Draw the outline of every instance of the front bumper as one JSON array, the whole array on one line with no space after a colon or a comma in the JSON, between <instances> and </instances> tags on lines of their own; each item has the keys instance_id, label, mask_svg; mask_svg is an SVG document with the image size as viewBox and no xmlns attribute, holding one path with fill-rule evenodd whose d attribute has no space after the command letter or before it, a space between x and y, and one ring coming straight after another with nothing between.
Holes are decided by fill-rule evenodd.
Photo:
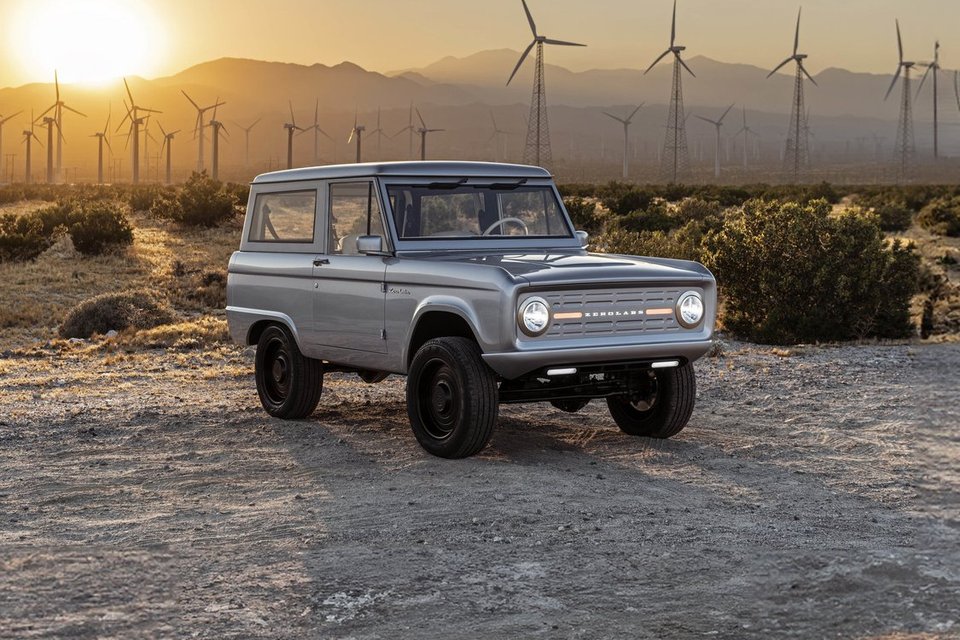
<instances>
[{"instance_id":1,"label":"front bumper","mask_svg":"<svg viewBox=\"0 0 960 640\"><path fill-rule=\"evenodd\" d=\"M713 343L711 339L691 341L677 341L623 345L613 345L590 347L561 347L550 349L536 349L498 353L486 353L482 356L487 365L503 378L514 379L541 368L548 367L559 367L569 365L610 363L627 361L683 359L689 361L693 361L701 357L709 351Z\"/></svg>"}]
</instances>

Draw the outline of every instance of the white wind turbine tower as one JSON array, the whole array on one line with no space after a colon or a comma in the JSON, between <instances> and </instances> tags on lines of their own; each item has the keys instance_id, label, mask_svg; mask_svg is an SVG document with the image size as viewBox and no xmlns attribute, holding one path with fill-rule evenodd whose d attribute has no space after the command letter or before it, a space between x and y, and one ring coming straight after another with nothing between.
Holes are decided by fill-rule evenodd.
<instances>
[{"instance_id":1,"label":"white wind turbine tower","mask_svg":"<svg viewBox=\"0 0 960 640\"><path fill-rule=\"evenodd\" d=\"M287 132L287 169L293 168L293 138L295 131L305 131L302 127L297 126L293 109L292 108L292 101L288 101L289 110L291 117L291 121L288 123L284 123L283 127Z\"/></svg>"},{"instance_id":2,"label":"white wind turbine tower","mask_svg":"<svg viewBox=\"0 0 960 640\"><path fill-rule=\"evenodd\" d=\"M205 169L204 146L204 127L207 126L203 121L204 112L225 104L225 102L220 102L218 97L213 104L205 107L200 107L185 91L181 90L181 92L193 106L197 112L197 117L194 130L194 138L199 137L198 160L197 171L201 172Z\"/></svg>"},{"instance_id":3,"label":"white wind turbine tower","mask_svg":"<svg viewBox=\"0 0 960 640\"><path fill-rule=\"evenodd\" d=\"M506 155L505 143L503 143L502 137L510 134L510 132L499 129L492 109L490 109L490 116L493 128L491 135L487 142L494 142L494 160L500 162Z\"/></svg>"},{"instance_id":4,"label":"white wind turbine tower","mask_svg":"<svg viewBox=\"0 0 960 640\"><path fill-rule=\"evenodd\" d=\"M934 57L932 61L927 63L920 63L921 66L925 66L926 70L921 78L917 91L918 97L928 75L932 70L933 112L933 150L935 159L939 159L939 131L938 127L939 123L938 102L938 77L941 67L939 61L939 50L940 46L939 41L935 41L934 53Z\"/></svg>"},{"instance_id":5,"label":"white wind turbine tower","mask_svg":"<svg viewBox=\"0 0 960 640\"><path fill-rule=\"evenodd\" d=\"M428 128L423 118L418 109L416 109L417 116L421 123L421 127L417 129L417 133L419 133L421 138L420 153L420 160L425 162L426 156L426 138L428 133L445 131L445 129L439 128Z\"/></svg>"},{"instance_id":6,"label":"white wind turbine tower","mask_svg":"<svg viewBox=\"0 0 960 640\"><path fill-rule=\"evenodd\" d=\"M414 107L412 101L410 104L408 116L408 125L404 127L396 133L394 137L404 132L408 132L408 158L412 160L413 158L413 137L415 130L413 119L413 115Z\"/></svg>"},{"instance_id":7,"label":"white wind turbine tower","mask_svg":"<svg viewBox=\"0 0 960 640\"><path fill-rule=\"evenodd\" d=\"M56 122L56 126L58 133L56 144L56 148L55 181L59 182L62 178L62 144L64 139L62 131L62 126L63 110L65 109L86 118L86 115L68 106L61 99L57 72L55 69L55 103L39 115L39 119L52 110L54 111L53 117Z\"/></svg>"},{"instance_id":8,"label":"white wind turbine tower","mask_svg":"<svg viewBox=\"0 0 960 640\"><path fill-rule=\"evenodd\" d=\"M547 38L538 34L535 23L525 1L521 1L534 38L521 55L506 84L509 85L530 52L536 46L534 84L523 161L539 166L552 163L552 158L546 100L543 59L543 44L583 47L587 45Z\"/></svg>"},{"instance_id":9,"label":"white wind turbine tower","mask_svg":"<svg viewBox=\"0 0 960 640\"><path fill-rule=\"evenodd\" d=\"M313 130L314 146L313 160L315 165L319 163L319 135L321 134L332 142L333 138L324 131L319 125L319 99L315 103L315 109L314 120L312 125L302 129L301 134Z\"/></svg>"},{"instance_id":10,"label":"white wind turbine tower","mask_svg":"<svg viewBox=\"0 0 960 640\"><path fill-rule=\"evenodd\" d=\"M747 122L745 105L743 108L743 125L736 135L743 134L744 139L743 142L743 165L746 169L748 165L748 158L749 136L752 135L758 138L761 136L748 126Z\"/></svg>"},{"instance_id":11,"label":"white wind turbine tower","mask_svg":"<svg viewBox=\"0 0 960 640\"><path fill-rule=\"evenodd\" d=\"M890 86L884 98L885 101L889 96L903 72L901 105L895 148L895 159L898 163L898 180L904 180L910 177L915 150L914 145L910 79L910 72L915 62L903 60L903 49L898 20L894 22L896 26L898 50L898 65Z\"/></svg>"},{"instance_id":12,"label":"white wind turbine tower","mask_svg":"<svg viewBox=\"0 0 960 640\"><path fill-rule=\"evenodd\" d=\"M799 52L799 30L802 7L798 12L793 49L793 53L770 72L767 77L771 77L779 70L790 62L796 62L794 90L790 126L788 132L784 155L784 167L792 176L794 183L798 180L801 169L808 163L807 139L803 126L805 110L804 101L804 76L817 87L816 82L805 68L803 62L808 56Z\"/></svg>"},{"instance_id":13,"label":"white wind turbine tower","mask_svg":"<svg viewBox=\"0 0 960 640\"><path fill-rule=\"evenodd\" d=\"M362 135L366 128L364 124L358 124L358 115L355 110L355 119L354 124L347 141L349 145L356 137L356 163L361 163L362 145Z\"/></svg>"},{"instance_id":14,"label":"white wind turbine tower","mask_svg":"<svg viewBox=\"0 0 960 640\"><path fill-rule=\"evenodd\" d=\"M717 120L710 119L697 115L697 118L714 126L716 130L715 159L715 170L714 172L715 178L719 178L721 174L720 156L721 142L721 129L723 121L734 105L732 103Z\"/></svg>"},{"instance_id":15,"label":"white wind turbine tower","mask_svg":"<svg viewBox=\"0 0 960 640\"><path fill-rule=\"evenodd\" d=\"M376 128L368 132L368 135L377 135L377 160L382 160L382 139L385 137L390 138L385 133L381 126L381 108L378 106L377 115L377 121Z\"/></svg>"},{"instance_id":16,"label":"white wind turbine tower","mask_svg":"<svg viewBox=\"0 0 960 640\"><path fill-rule=\"evenodd\" d=\"M98 176L97 180L98 184L103 184L104 180L103 165L103 147L105 142L112 156L112 147L109 142L108 133L109 125L112 113L112 106L108 111L108 117L102 132L98 132L90 136L98 138Z\"/></svg>"},{"instance_id":17,"label":"white wind turbine tower","mask_svg":"<svg viewBox=\"0 0 960 640\"><path fill-rule=\"evenodd\" d=\"M158 120L158 125L164 137L161 147L160 153L163 154L165 148L166 152L165 167L165 184L171 184L172 171L171 160L172 141L174 137L180 130L175 130L168 133L164 129Z\"/></svg>"},{"instance_id":18,"label":"white wind turbine tower","mask_svg":"<svg viewBox=\"0 0 960 640\"><path fill-rule=\"evenodd\" d=\"M621 118L612 114L607 112L602 112L607 116L616 121L622 124L624 136L623 143L623 159L622 176L625 180L629 175L628 159L629 155L629 127L633 118L645 103L641 103L625 118Z\"/></svg>"},{"instance_id":19,"label":"white wind turbine tower","mask_svg":"<svg viewBox=\"0 0 960 640\"><path fill-rule=\"evenodd\" d=\"M260 122L262 118L257 118L253 123L246 127L244 127L234 121L238 128L244 131L245 137L245 148L244 167L245 169L249 167L249 141L250 133L255 126Z\"/></svg>"}]
</instances>

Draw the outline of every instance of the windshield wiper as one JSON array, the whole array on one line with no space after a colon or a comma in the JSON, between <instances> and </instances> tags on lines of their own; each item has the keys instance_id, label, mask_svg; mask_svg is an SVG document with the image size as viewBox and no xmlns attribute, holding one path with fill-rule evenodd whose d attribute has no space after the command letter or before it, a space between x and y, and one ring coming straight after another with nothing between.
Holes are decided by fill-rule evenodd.
<instances>
[{"instance_id":1,"label":"windshield wiper","mask_svg":"<svg viewBox=\"0 0 960 640\"><path fill-rule=\"evenodd\" d=\"M467 178L463 178L454 182L436 182L428 183L426 186L427 189L454 189L462 185L467 182Z\"/></svg>"},{"instance_id":2,"label":"windshield wiper","mask_svg":"<svg viewBox=\"0 0 960 640\"><path fill-rule=\"evenodd\" d=\"M513 182L492 183L484 184L476 184L468 185L477 188L503 190L510 190L515 189L527 183L527 178L523 178Z\"/></svg>"}]
</instances>

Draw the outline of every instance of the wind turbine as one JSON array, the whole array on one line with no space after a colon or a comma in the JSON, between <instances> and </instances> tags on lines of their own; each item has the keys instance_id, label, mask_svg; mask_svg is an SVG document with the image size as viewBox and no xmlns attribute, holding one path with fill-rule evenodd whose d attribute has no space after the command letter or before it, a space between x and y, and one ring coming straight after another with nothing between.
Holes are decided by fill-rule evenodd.
<instances>
[{"instance_id":1,"label":"wind turbine","mask_svg":"<svg viewBox=\"0 0 960 640\"><path fill-rule=\"evenodd\" d=\"M289 109L291 117L291 121L282 125L287 132L287 169L293 168L293 137L295 131L304 131L304 129L296 125L294 113L292 107L292 101L288 101Z\"/></svg>"},{"instance_id":2,"label":"wind turbine","mask_svg":"<svg viewBox=\"0 0 960 640\"><path fill-rule=\"evenodd\" d=\"M539 166L543 164L552 164L552 159L546 101L543 59L543 44L583 47L587 45L547 38L538 34L536 26L525 0L521 0L532 33L533 39L522 54L506 83L508 85L520 68L532 49L536 47L534 82L525 148L523 157L525 162Z\"/></svg>"},{"instance_id":3,"label":"wind turbine","mask_svg":"<svg viewBox=\"0 0 960 640\"><path fill-rule=\"evenodd\" d=\"M317 100L315 104L315 109L314 120L312 125L303 129L300 134L313 130L314 136L314 150L313 161L315 165L319 162L319 134L323 135L329 140L333 141L333 138L326 133L319 125L318 114L319 116L319 100Z\"/></svg>"},{"instance_id":4,"label":"wind turbine","mask_svg":"<svg viewBox=\"0 0 960 640\"><path fill-rule=\"evenodd\" d=\"M346 144L350 144L356 136L356 163L361 163L362 135L365 130L365 126L361 124L358 124L358 117L355 111L355 121Z\"/></svg>"},{"instance_id":5,"label":"wind turbine","mask_svg":"<svg viewBox=\"0 0 960 640\"><path fill-rule=\"evenodd\" d=\"M940 46L939 41L935 41L934 53L934 57L932 61L927 63L919 63L927 68L921 79L917 91L917 96L919 96L925 80L932 69L933 103L933 141L934 159L939 158L939 152L938 141L939 137L938 120L938 75L941 68L939 61L939 50Z\"/></svg>"},{"instance_id":6,"label":"wind turbine","mask_svg":"<svg viewBox=\"0 0 960 640\"><path fill-rule=\"evenodd\" d=\"M624 136L623 149L623 167L622 176L624 179L628 178L628 150L629 146L628 141L629 127L633 118L642 107L644 103L640 103L626 118L621 118L612 114L607 112L602 112L607 116L623 125Z\"/></svg>"},{"instance_id":7,"label":"wind turbine","mask_svg":"<svg viewBox=\"0 0 960 640\"><path fill-rule=\"evenodd\" d=\"M743 134L744 138L743 155L743 165L745 169L748 165L748 158L749 136L752 135L759 138L761 136L750 128L747 123L746 112L745 105L743 108L743 125L736 135Z\"/></svg>"},{"instance_id":8,"label":"wind turbine","mask_svg":"<svg viewBox=\"0 0 960 640\"><path fill-rule=\"evenodd\" d=\"M4 124L23 112L19 111L9 116L4 117L0 114L0 158L2 158L2 132Z\"/></svg>"},{"instance_id":9,"label":"wind turbine","mask_svg":"<svg viewBox=\"0 0 960 640\"><path fill-rule=\"evenodd\" d=\"M721 129L723 121L734 105L732 103L717 120L710 119L697 115L696 117L701 120L711 124L715 127L716 131L715 160L715 178L720 178L720 158L721 136Z\"/></svg>"},{"instance_id":10,"label":"wind turbine","mask_svg":"<svg viewBox=\"0 0 960 640\"><path fill-rule=\"evenodd\" d=\"M803 122L805 110L804 103L804 76L817 87L816 82L805 68L803 62L808 56L799 52L799 32L802 7L798 12L793 49L793 53L770 72L767 77L771 77L780 69L791 62L796 62L794 90L790 125L787 137L784 156L784 169L792 173L793 181L797 181L802 167L806 165L809 158L808 153L807 138L803 130Z\"/></svg>"},{"instance_id":11,"label":"wind turbine","mask_svg":"<svg viewBox=\"0 0 960 640\"><path fill-rule=\"evenodd\" d=\"M218 97L213 104L205 107L200 107L185 91L181 90L181 92L193 106L197 112L197 116L194 131L194 137L199 137L199 146L197 172L202 172L204 169L204 134L203 129L205 125L203 122L203 116L206 111L216 108L225 104L225 102L220 102Z\"/></svg>"},{"instance_id":12,"label":"wind turbine","mask_svg":"<svg viewBox=\"0 0 960 640\"><path fill-rule=\"evenodd\" d=\"M90 136L98 138L98 184L103 184L103 148L105 142L106 144L111 154L112 154L112 148L109 142L108 133L109 125L112 113L112 106L108 111L108 117L105 123L103 130Z\"/></svg>"},{"instance_id":13,"label":"wind turbine","mask_svg":"<svg viewBox=\"0 0 960 640\"><path fill-rule=\"evenodd\" d=\"M663 58L670 54L674 55L671 94L663 152L661 159L661 173L673 182L690 177L689 160L682 93L682 70L686 70L693 78L695 75L680 55L687 48L676 44L676 0L674 0L671 28L670 45L643 73L648 74Z\"/></svg>"},{"instance_id":14,"label":"wind turbine","mask_svg":"<svg viewBox=\"0 0 960 640\"><path fill-rule=\"evenodd\" d=\"M915 63L903 60L903 49L898 20L895 20L896 25L898 52L898 64L890 86L884 97L886 101L895 86L903 71L902 90L902 96L895 148L895 156L899 160L898 171L898 180L905 180L911 172L914 153L914 146L912 112L910 84L910 72Z\"/></svg>"},{"instance_id":15,"label":"wind turbine","mask_svg":"<svg viewBox=\"0 0 960 640\"><path fill-rule=\"evenodd\" d=\"M43 125L47 130L47 152L46 175L46 182L53 185L54 177L53 136L53 129L57 124L55 116L41 116L37 118L37 122L42 119Z\"/></svg>"},{"instance_id":16,"label":"wind turbine","mask_svg":"<svg viewBox=\"0 0 960 640\"><path fill-rule=\"evenodd\" d=\"M32 140L36 140L37 144L43 146L39 139L34 132L34 123L33 114L31 111L30 129L23 130L24 140L26 147L25 183L30 185L32 176L31 149L31 144Z\"/></svg>"},{"instance_id":17,"label":"wind turbine","mask_svg":"<svg viewBox=\"0 0 960 640\"><path fill-rule=\"evenodd\" d=\"M126 114L117 129L118 132L127 120L130 119L130 127L127 138L129 142L131 134L133 138L132 161L133 168L132 171L132 178L133 184L139 184L139 141L140 125L144 123L144 118L139 115L140 112L153 113L161 113L160 111L139 106L135 102L125 77L123 80L127 95L130 101Z\"/></svg>"},{"instance_id":18,"label":"wind turbine","mask_svg":"<svg viewBox=\"0 0 960 640\"><path fill-rule=\"evenodd\" d=\"M412 101L410 104L408 116L408 125L404 127L396 133L394 137L404 132L408 132L408 158L413 160L413 135L415 131L413 120L413 115L414 107Z\"/></svg>"},{"instance_id":19,"label":"wind turbine","mask_svg":"<svg viewBox=\"0 0 960 640\"><path fill-rule=\"evenodd\" d=\"M509 135L510 132L499 129L492 109L490 109L490 116L493 128L492 134L488 140L494 142L495 152L495 161L499 161L506 156L505 146L502 142L502 136Z\"/></svg>"},{"instance_id":20,"label":"wind turbine","mask_svg":"<svg viewBox=\"0 0 960 640\"><path fill-rule=\"evenodd\" d=\"M377 135L377 158L378 160L382 159L381 146L382 138L387 137L381 126L381 108L378 106L377 115L377 125L375 129L368 132L368 135Z\"/></svg>"},{"instance_id":21,"label":"wind turbine","mask_svg":"<svg viewBox=\"0 0 960 640\"><path fill-rule=\"evenodd\" d=\"M246 127L238 124L237 125L240 129L244 131L245 137L245 149L244 166L245 168L249 167L249 138L251 130L260 122L262 118L257 118L253 123Z\"/></svg>"},{"instance_id":22,"label":"wind turbine","mask_svg":"<svg viewBox=\"0 0 960 640\"><path fill-rule=\"evenodd\" d=\"M213 153L212 168L212 177L214 181L219 180L219 141L221 129L225 135L229 136L228 132L224 124L220 121L216 119L216 108L209 123L212 130Z\"/></svg>"},{"instance_id":23,"label":"wind turbine","mask_svg":"<svg viewBox=\"0 0 960 640\"><path fill-rule=\"evenodd\" d=\"M445 131L445 129L439 128L428 128L418 109L415 110L422 126L416 130L420 135L421 139L420 152L420 160L425 162L426 156L426 137L428 133Z\"/></svg>"},{"instance_id":24,"label":"wind turbine","mask_svg":"<svg viewBox=\"0 0 960 640\"><path fill-rule=\"evenodd\" d=\"M53 111L53 118L55 119L58 132L56 151L56 164L55 168L56 172L54 176L58 182L62 177L62 144L63 140L62 127L62 122L63 110L65 109L86 118L86 115L67 105L61 100L59 86L57 71L55 70L55 103L41 113L38 118L41 118L51 111ZM53 181L48 178L49 183Z\"/></svg>"},{"instance_id":25,"label":"wind turbine","mask_svg":"<svg viewBox=\"0 0 960 640\"><path fill-rule=\"evenodd\" d=\"M175 130L168 133L164 129L158 120L158 125L164 137L160 151L162 155L166 148L165 166L166 164L165 184L171 184L171 177L172 173L171 168L171 155L172 141L174 137L180 130Z\"/></svg>"}]
</instances>

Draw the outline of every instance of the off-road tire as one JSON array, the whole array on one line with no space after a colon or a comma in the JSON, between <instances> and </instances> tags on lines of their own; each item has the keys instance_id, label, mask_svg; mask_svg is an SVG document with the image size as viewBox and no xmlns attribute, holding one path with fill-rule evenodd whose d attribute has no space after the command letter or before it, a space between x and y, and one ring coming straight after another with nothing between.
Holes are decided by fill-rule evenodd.
<instances>
[{"instance_id":1,"label":"off-road tire","mask_svg":"<svg viewBox=\"0 0 960 640\"><path fill-rule=\"evenodd\" d=\"M630 435L643 436L662 439L672 437L681 431L687 424L694 408L696 391L696 379L692 364L688 363L679 367L656 370L656 400L648 410L637 410L629 396L608 397L607 403L611 416L622 431Z\"/></svg>"},{"instance_id":2,"label":"off-road tire","mask_svg":"<svg viewBox=\"0 0 960 640\"><path fill-rule=\"evenodd\" d=\"M497 420L498 408L498 391L496 377L482 359L478 345L471 340L461 337L443 337L427 341L415 354L407 376L407 407L411 428L420 445L431 454L445 458L464 458L478 453L490 440Z\"/></svg>"},{"instance_id":3,"label":"off-road tire","mask_svg":"<svg viewBox=\"0 0 960 640\"><path fill-rule=\"evenodd\" d=\"M307 417L314 411L321 397L323 382L323 361L306 357L301 353L295 340L287 329L279 325L271 325L264 330L259 339L255 359L255 376L257 389L263 408L272 416L284 419L298 419Z\"/></svg>"}]
</instances>

